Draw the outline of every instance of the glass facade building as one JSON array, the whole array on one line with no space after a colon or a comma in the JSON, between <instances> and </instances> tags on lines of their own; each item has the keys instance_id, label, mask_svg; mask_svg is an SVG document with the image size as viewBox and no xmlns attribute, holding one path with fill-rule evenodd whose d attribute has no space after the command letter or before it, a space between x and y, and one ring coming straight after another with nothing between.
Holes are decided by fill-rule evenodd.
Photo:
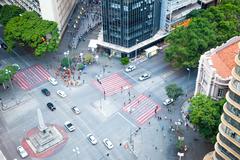
<instances>
[{"instance_id":1,"label":"glass facade building","mask_svg":"<svg viewBox=\"0 0 240 160\"><path fill-rule=\"evenodd\" d=\"M107 42L125 47L131 47L138 43L147 39L151 37L156 34L160 27L161 0L102 0L102 9L103 31L103 41Z\"/></svg>"}]
</instances>

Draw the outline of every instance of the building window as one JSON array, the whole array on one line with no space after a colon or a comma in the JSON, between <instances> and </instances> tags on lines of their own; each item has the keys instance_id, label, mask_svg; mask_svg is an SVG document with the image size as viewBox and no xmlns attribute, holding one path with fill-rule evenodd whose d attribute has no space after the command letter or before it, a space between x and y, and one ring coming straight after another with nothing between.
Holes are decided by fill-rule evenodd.
<instances>
[{"instance_id":1,"label":"building window","mask_svg":"<svg viewBox=\"0 0 240 160\"><path fill-rule=\"evenodd\" d=\"M218 89L217 97L218 96L219 97L223 97L224 95L224 90L222 89Z\"/></svg>"}]
</instances>

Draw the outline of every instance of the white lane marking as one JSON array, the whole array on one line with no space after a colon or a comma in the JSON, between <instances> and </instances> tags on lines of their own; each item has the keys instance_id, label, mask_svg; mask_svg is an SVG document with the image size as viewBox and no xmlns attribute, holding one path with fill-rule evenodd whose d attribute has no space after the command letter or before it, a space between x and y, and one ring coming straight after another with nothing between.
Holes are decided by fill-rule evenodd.
<instances>
[{"instance_id":1,"label":"white lane marking","mask_svg":"<svg viewBox=\"0 0 240 160\"><path fill-rule=\"evenodd\" d=\"M132 125L132 126L137 128L137 126L129 120L123 116L120 112L115 113L117 114L125 120L131 125Z\"/></svg>"}]
</instances>

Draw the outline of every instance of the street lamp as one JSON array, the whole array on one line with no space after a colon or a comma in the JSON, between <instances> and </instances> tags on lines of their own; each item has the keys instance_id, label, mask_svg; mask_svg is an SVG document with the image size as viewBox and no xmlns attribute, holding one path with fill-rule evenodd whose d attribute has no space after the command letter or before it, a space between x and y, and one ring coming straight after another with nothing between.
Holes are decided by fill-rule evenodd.
<instances>
[{"instance_id":1,"label":"street lamp","mask_svg":"<svg viewBox=\"0 0 240 160\"><path fill-rule=\"evenodd\" d=\"M78 158L80 154L79 148L77 147L73 148L72 150L76 155L76 159L78 160L80 158Z\"/></svg>"},{"instance_id":2,"label":"street lamp","mask_svg":"<svg viewBox=\"0 0 240 160\"><path fill-rule=\"evenodd\" d=\"M8 76L11 87L13 90L12 80L11 82L11 77L10 74L11 76L11 71L7 69L6 68L5 72Z\"/></svg>"},{"instance_id":3,"label":"street lamp","mask_svg":"<svg viewBox=\"0 0 240 160\"><path fill-rule=\"evenodd\" d=\"M70 68L70 64L69 53L69 49L68 51L64 52L64 56L68 58L68 68Z\"/></svg>"},{"instance_id":4,"label":"street lamp","mask_svg":"<svg viewBox=\"0 0 240 160\"><path fill-rule=\"evenodd\" d=\"M137 46L136 47L135 54L135 58L137 58ZM136 44L134 45L137 45L138 44L139 40L137 38L136 40Z\"/></svg>"},{"instance_id":5,"label":"street lamp","mask_svg":"<svg viewBox=\"0 0 240 160\"><path fill-rule=\"evenodd\" d=\"M81 62L83 62L83 53L80 53Z\"/></svg>"},{"instance_id":6,"label":"street lamp","mask_svg":"<svg viewBox=\"0 0 240 160\"><path fill-rule=\"evenodd\" d=\"M189 83L191 69L190 68L186 68L188 72L188 81ZM186 93L186 97L188 94L188 86L190 85L187 85Z\"/></svg>"}]
</instances>

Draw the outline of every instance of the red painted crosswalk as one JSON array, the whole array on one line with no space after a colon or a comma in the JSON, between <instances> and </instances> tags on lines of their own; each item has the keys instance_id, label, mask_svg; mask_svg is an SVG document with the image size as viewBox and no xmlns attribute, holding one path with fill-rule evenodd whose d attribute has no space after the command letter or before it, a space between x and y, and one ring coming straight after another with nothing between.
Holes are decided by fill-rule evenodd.
<instances>
[{"instance_id":1,"label":"red painted crosswalk","mask_svg":"<svg viewBox=\"0 0 240 160\"><path fill-rule=\"evenodd\" d=\"M140 95L136 98L130 103L123 107L123 111L128 113L133 119L137 121L137 123L142 124L143 124L156 114L160 109L160 106L156 103L150 98L144 95Z\"/></svg>"},{"instance_id":2,"label":"red painted crosswalk","mask_svg":"<svg viewBox=\"0 0 240 160\"><path fill-rule=\"evenodd\" d=\"M41 83L42 83L49 79L50 75L44 67L40 65L34 65L16 73L13 78L13 81L21 88L25 90L29 90Z\"/></svg>"},{"instance_id":3,"label":"red painted crosswalk","mask_svg":"<svg viewBox=\"0 0 240 160\"><path fill-rule=\"evenodd\" d=\"M116 74L113 74L107 77L100 79L101 83L101 85L99 82L95 81L93 83L100 91L105 92L106 97L107 96L110 96L123 91L124 90L131 88L132 88L132 86L129 82L119 75L120 74L114 73Z\"/></svg>"}]
</instances>

